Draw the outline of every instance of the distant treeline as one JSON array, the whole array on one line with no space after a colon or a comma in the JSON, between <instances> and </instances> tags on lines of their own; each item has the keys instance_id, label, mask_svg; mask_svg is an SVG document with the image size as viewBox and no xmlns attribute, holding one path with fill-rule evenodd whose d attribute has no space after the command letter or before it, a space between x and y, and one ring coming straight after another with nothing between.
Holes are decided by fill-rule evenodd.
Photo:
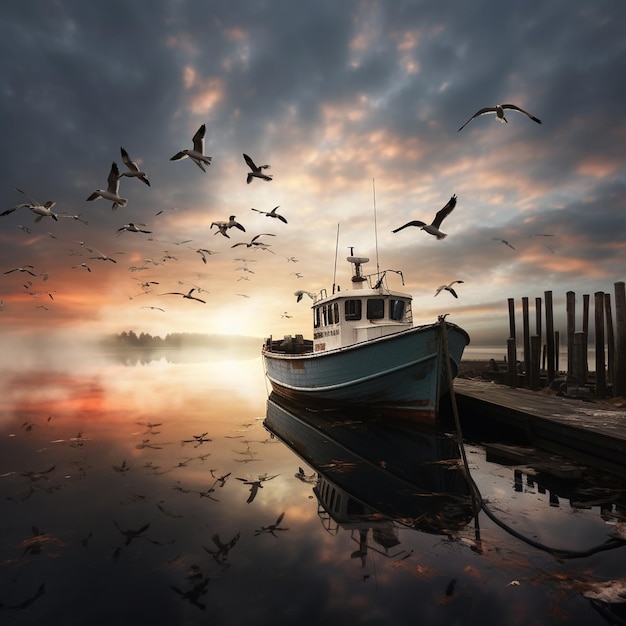
<instances>
[{"instance_id":1,"label":"distant treeline","mask_svg":"<svg viewBox=\"0 0 626 626\"><path fill-rule=\"evenodd\" d=\"M106 336L102 342L102 346L106 348L162 349L184 349L195 348L218 349L227 349L231 350L253 348L258 349L262 341L258 338L246 336L193 333L169 333L165 337L155 336L142 332L138 334L132 330Z\"/></svg>"}]
</instances>

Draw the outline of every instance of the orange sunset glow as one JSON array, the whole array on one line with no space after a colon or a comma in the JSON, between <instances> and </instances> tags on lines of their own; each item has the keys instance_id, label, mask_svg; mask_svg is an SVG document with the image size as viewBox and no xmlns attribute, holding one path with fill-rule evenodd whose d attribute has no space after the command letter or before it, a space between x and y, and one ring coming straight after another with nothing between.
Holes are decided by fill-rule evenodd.
<instances>
[{"instance_id":1,"label":"orange sunset glow","mask_svg":"<svg viewBox=\"0 0 626 626\"><path fill-rule=\"evenodd\" d=\"M71 331L78 337L124 332L198 332L262 337L310 331L309 303L295 300L294 290L316 291L349 281L348 250L370 258L366 273L391 268L402 271L405 283L394 285L414 295L416 322L429 322L442 312L468 330L481 328L475 339L499 346L506 338L505 301L551 290L560 298L568 289L580 294L612 290L615 282L624 280L624 158L611 139L625 133L623 116L610 113L621 99L604 87L618 84L619 62L607 52L588 73L586 95L562 87L579 51L586 50L586 23L572 17L558 51L550 47L549 72L522 58L496 72L497 59L468 44L473 39L455 18L426 21L418 15L381 27L363 5L343 22L343 31L326 54L308 52L306 40L293 48L286 27L277 38L270 22L232 15L190 21L154 11L150 35L131 22L133 55L116 50L82 56L94 33L79 19L63 19L62 8L49 9L57 27L41 36L42 46L24 53L18 43L6 55L20 54L20 69L8 69L7 88L0 99L3 115L3 214L0 218L0 333L8 337ZM410 219L429 221L454 193L459 203L445 223L446 239L438 241L418 229L390 232ZM508 123L498 124L494 115L480 115L459 132L459 126L477 110L499 101L515 102L542 120L538 125L516 111L507 111ZM128 204L113 210L109 199L86 200L95 189L105 187L112 161L120 166L119 193ZM204 152L213 158L205 173L190 159L170 160L178 151L192 148L192 136L205 125ZM271 181L247 180L243 152L270 166ZM40 218L18 205L52 200L56 218ZM150 186L126 174L121 148L146 172ZM36 59L63 39L63 61L48 61L42 74ZM435 288L454 279L464 280L458 300L445 293L434 299ZM213 223L233 216L246 229L220 234ZM26 72L46 95L43 107L19 77ZM244 244L262 233L266 249L251 249ZM288 224L262 215L277 206ZM456 61L432 52L443 44ZM493 322L491 334L485 332L484 311ZM107 85L103 98L95 78ZM611 33L601 37L610 50ZM182 297L192 289L197 300ZM493 70L476 70L490 62ZM132 222L140 232L125 229Z\"/></svg>"}]
</instances>

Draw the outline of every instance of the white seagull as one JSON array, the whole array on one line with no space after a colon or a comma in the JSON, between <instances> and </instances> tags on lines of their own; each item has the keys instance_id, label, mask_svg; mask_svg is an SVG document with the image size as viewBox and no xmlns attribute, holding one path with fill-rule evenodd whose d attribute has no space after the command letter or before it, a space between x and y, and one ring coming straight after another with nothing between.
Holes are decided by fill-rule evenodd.
<instances>
[{"instance_id":1,"label":"white seagull","mask_svg":"<svg viewBox=\"0 0 626 626\"><path fill-rule=\"evenodd\" d=\"M434 296L436 296L443 290L450 292L455 298L459 298L456 292L451 286L457 283L462 283L465 281L461 280L455 280L446 285L442 285L437 288L435 293Z\"/></svg>"},{"instance_id":2,"label":"white seagull","mask_svg":"<svg viewBox=\"0 0 626 626\"><path fill-rule=\"evenodd\" d=\"M75 214L71 214L67 212L63 211L58 214L58 216L66 218L71 218L75 220L75 221L79 221L86 225L88 225L87 221L81 217L82 213Z\"/></svg>"},{"instance_id":3,"label":"white seagull","mask_svg":"<svg viewBox=\"0 0 626 626\"><path fill-rule=\"evenodd\" d=\"M249 248L257 248L266 249L270 245L263 242L256 240L260 237L265 236L275 236L274 234L266 233L262 233L252 238L250 242L240 242L232 245L231 248L238 247L236 246L244 245Z\"/></svg>"},{"instance_id":4,"label":"white seagull","mask_svg":"<svg viewBox=\"0 0 626 626\"><path fill-rule=\"evenodd\" d=\"M138 224L130 222L131 223L126 224L117 230L118 235L125 231L139 233L145 233L149 234L153 231L145 230L138 227L143 226L144 228L147 224L139 223Z\"/></svg>"},{"instance_id":5,"label":"white seagull","mask_svg":"<svg viewBox=\"0 0 626 626\"><path fill-rule=\"evenodd\" d=\"M150 183L145 172L140 169L136 162L131 159L127 151L122 147L120 149L123 162L124 162L128 169L120 174L120 176L135 177L139 179L147 185L150 186Z\"/></svg>"},{"instance_id":6,"label":"white seagull","mask_svg":"<svg viewBox=\"0 0 626 626\"><path fill-rule=\"evenodd\" d=\"M55 205L57 203L53 201L48 201L42 204L36 200L24 191L18 188L13 188L18 192L26 196L31 201L28 203L21 203L2 212L0 216L4 216L22 208L27 208L37 215L34 222L39 222L44 217L50 217L56 221L58 221L58 215L51 210Z\"/></svg>"},{"instance_id":7,"label":"white seagull","mask_svg":"<svg viewBox=\"0 0 626 626\"><path fill-rule=\"evenodd\" d=\"M206 303L205 301L192 295L192 293L197 289L195 288L191 288L188 293L174 292L168 292L158 295L179 295L187 299L194 300L198 301L202 303Z\"/></svg>"},{"instance_id":8,"label":"white seagull","mask_svg":"<svg viewBox=\"0 0 626 626\"><path fill-rule=\"evenodd\" d=\"M251 158L251 157L244 153L243 156L244 159L251 170L247 176L247 184L250 184L253 178L258 178L262 179L266 181L270 181L273 179L272 175L263 174L262 170L270 168L270 165L266 164L265 165L257 166Z\"/></svg>"},{"instance_id":9,"label":"white seagull","mask_svg":"<svg viewBox=\"0 0 626 626\"><path fill-rule=\"evenodd\" d=\"M92 201L101 198L112 201L112 210L116 210L118 207L125 207L127 204L127 200L119 196L119 177L120 179L119 169L116 162L113 162L107 179L108 185L106 190L98 189L87 198L87 201Z\"/></svg>"},{"instance_id":10,"label":"white seagull","mask_svg":"<svg viewBox=\"0 0 626 626\"><path fill-rule=\"evenodd\" d=\"M423 221L415 220L411 221L392 231L394 233L395 233L409 226L415 226L434 236L439 240L444 239L447 235L439 230L439 228L444 219L450 214L456 205L457 200L456 194L453 195L445 206L437 212L435 217L431 224L427 224Z\"/></svg>"},{"instance_id":11,"label":"white seagull","mask_svg":"<svg viewBox=\"0 0 626 626\"><path fill-rule=\"evenodd\" d=\"M24 266L15 268L4 272L4 274L8 274L16 271L23 272L27 273L33 276L37 275L30 270L35 268L31 265L26 265Z\"/></svg>"},{"instance_id":12,"label":"white seagull","mask_svg":"<svg viewBox=\"0 0 626 626\"><path fill-rule=\"evenodd\" d=\"M204 154L204 142L206 130L206 125L203 123L193 136L193 149L190 150L186 149L180 151L173 156L170 160L175 161L189 157L203 172L206 172L204 165L210 166L213 158Z\"/></svg>"},{"instance_id":13,"label":"white seagull","mask_svg":"<svg viewBox=\"0 0 626 626\"><path fill-rule=\"evenodd\" d=\"M310 297L308 298L315 299L315 294L308 291L302 290L297 290L294 294L297 298L297 302L301 301L304 295L306 295Z\"/></svg>"},{"instance_id":14,"label":"white seagull","mask_svg":"<svg viewBox=\"0 0 626 626\"><path fill-rule=\"evenodd\" d=\"M268 212L253 208L251 208L251 210L264 214L265 216L278 219L286 224L288 223L286 219L281 215L277 213L276 212L279 207L280 206L276 206L276 207L269 212Z\"/></svg>"},{"instance_id":15,"label":"white seagull","mask_svg":"<svg viewBox=\"0 0 626 626\"><path fill-rule=\"evenodd\" d=\"M87 251L88 250L96 255L96 256L89 257L89 259L96 260L109 261L117 264L117 261L109 256L94 248L87 247ZM115 254L123 254L123 252L118 252Z\"/></svg>"},{"instance_id":16,"label":"white seagull","mask_svg":"<svg viewBox=\"0 0 626 626\"><path fill-rule=\"evenodd\" d=\"M205 249L200 248L195 250L196 253L200 254L203 262L205 264L207 263L207 259L206 257L216 253L216 252L206 249Z\"/></svg>"},{"instance_id":17,"label":"white seagull","mask_svg":"<svg viewBox=\"0 0 626 626\"><path fill-rule=\"evenodd\" d=\"M244 227L240 223L235 220L236 215L230 215L228 221L216 221L212 222L210 228L215 226L219 229L213 234L221 233L224 237L230 238L226 231L230 228L235 227L244 232L246 232Z\"/></svg>"},{"instance_id":18,"label":"white seagull","mask_svg":"<svg viewBox=\"0 0 626 626\"><path fill-rule=\"evenodd\" d=\"M486 114L495 113L496 115L496 119L502 123L509 123L504 114L504 109L519 111L537 123L542 124L541 120L519 107L513 104L500 104L493 107L486 107L479 110L473 115L459 128L457 132L461 131L470 121L479 116Z\"/></svg>"}]
</instances>

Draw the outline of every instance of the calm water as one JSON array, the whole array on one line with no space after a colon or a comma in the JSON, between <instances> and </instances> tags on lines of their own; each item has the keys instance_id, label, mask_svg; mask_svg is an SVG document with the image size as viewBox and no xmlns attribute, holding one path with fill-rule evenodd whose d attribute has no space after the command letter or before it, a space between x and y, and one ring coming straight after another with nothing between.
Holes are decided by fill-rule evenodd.
<instances>
[{"instance_id":1,"label":"calm water","mask_svg":"<svg viewBox=\"0 0 626 626\"><path fill-rule=\"evenodd\" d=\"M624 605L595 603L588 595L624 589L626 550L623 546L626 492L615 478L586 472L582 480L560 482L488 461L479 442L465 445L470 471L489 512L474 513L473 500L458 461L458 445L448 436L352 415L328 415L269 403L260 359L205 362L196 357L144 362L84 359L2 371L0 402L0 624L295 624L610 624L609 609L625 620ZM461 416L466 423L481 416Z\"/></svg>"}]
</instances>

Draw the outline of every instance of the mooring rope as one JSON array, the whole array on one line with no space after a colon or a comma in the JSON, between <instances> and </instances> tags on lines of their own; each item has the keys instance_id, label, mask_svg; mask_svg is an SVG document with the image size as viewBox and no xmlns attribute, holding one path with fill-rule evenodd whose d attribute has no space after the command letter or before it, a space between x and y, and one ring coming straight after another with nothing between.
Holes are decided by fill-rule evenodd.
<instances>
[{"instance_id":1,"label":"mooring rope","mask_svg":"<svg viewBox=\"0 0 626 626\"><path fill-rule=\"evenodd\" d=\"M457 442L462 456L464 472L471 491L475 523L475 531L478 539L480 533L479 524L479 513L482 507L482 497L478 488L471 475L464 444L464 439L460 422L453 382L448 344L447 323L445 320L447 313L438 317L441 329L442 349L442 355L445 365L448 388L455 425L456 430Z\"/></svg>"},{"instance_id":2,"label":"mooring rope","mask_svg":"<svg viewBox=\"0 0 626 626\"><path fill-rule=\"evenodd\" d=\"M610 538L602 544L587 549L579 550L559 549L548 546L525 536L508 525L497 517L486 504L475 481L471 475L467 459L453 384L448 345L446 315L438 316L441 327L442 347L442 356L445 362L447 379L453 415L455 422L457 440L461 453L465 475L471 490L475 514L476 533L479 534L478 515L481 510L497 525L513 536L533 547L549 553L556 558L565 559L583 558L600 552L626 546L626 541L617 537Z\"/></svg>"}]
</instances>

